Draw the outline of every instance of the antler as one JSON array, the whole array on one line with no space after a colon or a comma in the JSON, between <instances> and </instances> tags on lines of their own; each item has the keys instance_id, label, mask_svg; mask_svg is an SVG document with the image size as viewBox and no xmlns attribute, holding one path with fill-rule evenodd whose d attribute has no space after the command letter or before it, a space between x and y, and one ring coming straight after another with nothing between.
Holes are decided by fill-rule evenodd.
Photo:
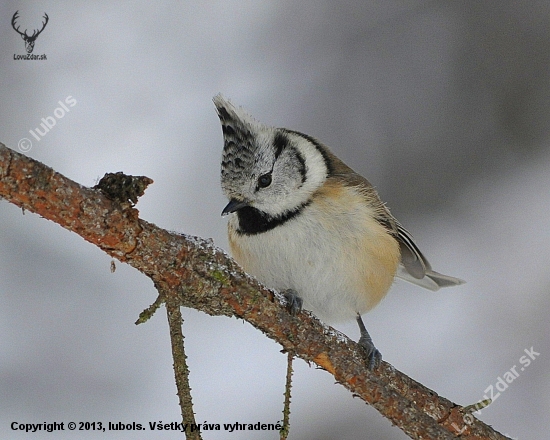
<instances>
[{"instance_id":1,"label":"antler","mask_svg":"<svg viewBox=\"0 0 550 440\"><path fill-rule=\"evenodd\" d=\"M18 9L12 18L12 26L16 32L17 32L27 41L34 41L42 31L43 31L47 24L49 19L49 18L46 12L43 17L45 20L42 24L42 28L39 30L35 29L30 37L26 32L27 30L26 28L24 32L19 31L19 27L20 26L16 27L16 20L19 18L18 13Z\"/></svg>"},{"instance_id":2,"label":"antler","mask_svg":"<svg viewBox=\"0 0 550 440\"><path fill-rule=\"evenodd\" d=\"M26 33L26 29L24 33L23 33L19 31L19 27L16 28L15 26L17 18L19 18L18 13L18 9L13 16L12 19L11 23L14 30L20 34L22 37L27 36Z\"/></svg>"},{"instance_id":3,"label":"antler","mask_svg":"<svg viewBox=\"0 0 550 440\"><path fill-rule=\"evenodd\" d=\"M48 22L49 18L46 12L43 17L45 20L42 24L42 29L38 30L40 31L34 30L34 31L32 36L30 37L35 39L44 29L46 26Z\"/></svg>"}]
</instances>

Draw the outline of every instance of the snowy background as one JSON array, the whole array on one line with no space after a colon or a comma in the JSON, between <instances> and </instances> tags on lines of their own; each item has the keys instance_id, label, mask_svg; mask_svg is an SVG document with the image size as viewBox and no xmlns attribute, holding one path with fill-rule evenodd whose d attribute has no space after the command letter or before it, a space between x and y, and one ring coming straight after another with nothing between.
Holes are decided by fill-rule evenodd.
<instances>
[{"instance_id":1,"label":"snowy background","mask_svg":"<svg viewBox=\"0 0 550 440\"><path fill-rule=\"evenodd\" d=\"M520 440L546 438L550 398L550 344L549 340L550 278L550 6L547 1L420 1L398 2L360 1L219 1L203 2L31 2L4 1L0 6L0 141L16 150L22 137L33 141L28 155L88 187L107 171L149 176L155 181L137 206L143 218L163 228L213 238L217 245L227 250L219 176L222 134L211 98L220 91L265 123L295 129L319 138L350 165L374 183L396 217L410 230L436 270L468 280L466 285L433 293L398 280L382 304L363 318L386 361L442 395L462 405L475 403L515 365L519 375L479 417L500 431ZM0 200L0 438L31 438L10 428L11 422L170 422L180 420L164 308L145 325L133 325L140 312L157 298L151 280L120 262L112 275L108 255L57 225ZM281 417L286 359L279 346L242 321L182 310L197 421L213 423L276 423ZM291 428L291 439L406 439L405 435L359 399L355 399L326 373L298 360L295 365ZM9 23L18 9L22 28L37 29L46 11L50 22L36 41L34 54L47 54L47 61L15 61L14 54L25 54L24 45ZM175 433L100 433L64 432L54 438L176 438ZM28 134L70 97L77 101L39 141ZM277 433L220 433L205 434L205 439L277 439ZM522 372L520 359L531 346L539 355ZM337 327L356 340L359 334L354 322ZM53 437L36 433L34 440Z\"/></svg>"}]
</instances>

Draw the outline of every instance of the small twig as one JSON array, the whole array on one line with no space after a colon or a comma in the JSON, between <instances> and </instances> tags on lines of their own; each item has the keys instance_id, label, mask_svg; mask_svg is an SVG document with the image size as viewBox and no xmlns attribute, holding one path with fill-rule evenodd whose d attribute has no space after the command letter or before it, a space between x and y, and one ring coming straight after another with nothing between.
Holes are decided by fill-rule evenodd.
<instances>
[{"instance_id":1,"label":"small twig","mask_svg":"<svg viewBox=\"0 0 550 440\"><path fill-rule=\"evenodd\" d=\"M283 426L280 432L280 440L286 440L289 434L290 426L289 422L290 412L291 390L292 383L293 365L293 361L294 355L290 352L288 352L285 391L284 396L285 396L283 412Z\"/></svg>"},{"instance_id":2,"label":"small twig","mask_svg":"<svg viewBox=\"0 0 550 440\"><path fill-rule=\"evenodd\" d=\"M135 323L137 325L147 322L153 315L162 304L165 300L164 297L159 294L159 295L155 301L151 305L141 312L138 318Z\"/></svg>"},{"instance_id":3,"label":"small twig","mask_svg":"<svg viewBox=\"0 0 550 440\"><path fill-rule=\"evenodd\" d=\"M187 357L184 350L184 338L182 330L182 326L183 320L178 302L167 298L166 303L166 307L169 325L172 350L174 372L180 406L182 413L183 425L188 424L185 430L186 440L201 440L200 430L194 428L197 426L193 409L191 392L191 388L189 384L189 370L186 361Z\"/></svg>"}]
</instances>

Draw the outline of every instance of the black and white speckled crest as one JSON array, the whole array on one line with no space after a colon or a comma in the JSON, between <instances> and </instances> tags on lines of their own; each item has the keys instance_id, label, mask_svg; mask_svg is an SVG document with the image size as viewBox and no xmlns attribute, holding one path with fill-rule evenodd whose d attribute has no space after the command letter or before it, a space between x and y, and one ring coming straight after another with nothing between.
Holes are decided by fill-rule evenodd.
<instances>
[{"instance_id":1,"label":"black and white speckled crest","mask_svg":"<svg viewBox=\"0 0 550 440\"><path fill-rule=\"evenodd\" d=\"M247 179L257 157L258 151L257 139L258 129L267 128L257 121L240 107L236 107L220 94L213 98L222 127L224 139L224 145L221 166L221 171L222 185L226 191L230 192L234 188L238 188L240 184Z\"/></svg>"}]
</instances>

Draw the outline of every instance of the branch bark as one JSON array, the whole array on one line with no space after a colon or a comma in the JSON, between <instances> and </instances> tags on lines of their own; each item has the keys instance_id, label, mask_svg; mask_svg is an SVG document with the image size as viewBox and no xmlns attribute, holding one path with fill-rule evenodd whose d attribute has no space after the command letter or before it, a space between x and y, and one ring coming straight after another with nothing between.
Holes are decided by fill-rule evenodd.
<instances>
[{"instance_id":1,"label":"branch bark","mask_svg":"<svg viewBox=\"0 0 550 440\"><path fill-rule=\"evenodd\" d=\"M244 273L236 263L221 250L213 246L211 240L169 232L139 218L138 211L129 204L110 200L98 190L85 187L67 178L48 167L0 144L0 196L14 204L55 222L100 248L111 256L134 267L152 279L159 292L165 292L177 305L197 309L211 315L233 316L246 320L270 338L280 343L285 350L324 369L353 394L373 406L384 416L413 439L508 439L471 415L465 416L462 407L438 395L385 362L374 372L369 371L356 343L337 331L325 325L308 312L303 312L294 317L287 313L281 295L266 288Z\"/></svg>"}]
</instances>

